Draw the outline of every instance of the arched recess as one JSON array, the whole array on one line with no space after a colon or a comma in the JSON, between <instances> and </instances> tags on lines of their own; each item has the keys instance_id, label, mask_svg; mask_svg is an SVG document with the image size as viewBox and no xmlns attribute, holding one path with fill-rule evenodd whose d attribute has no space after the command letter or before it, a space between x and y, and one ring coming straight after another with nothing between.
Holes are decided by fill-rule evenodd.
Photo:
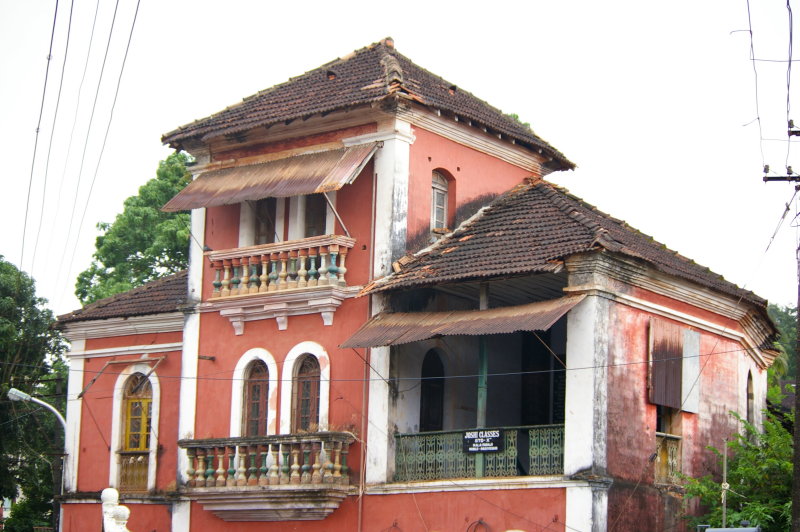
<instances>
[{"instance_id":1,"label":"arched recess","mask_svg":"<svg viewBox=\"0 0 800 532\"><path fill-rule=\"evenodd\" d=\"M319 365L320 376L319 383L319 414L318 431L328 431L329 418L330 370L330 359L325 349L317 342L305 341L298 344L289 351L283 364L281 379L280 433L287 434L291 432L293 393L298 364L302 362L304 355L310 355L316 358Z\"/></svg>"},{"instance_id":2,"label":"arched recess","mask_svg":"<svg viewBox=\"0 0 800 532\"><path fill-rule=\"evenodd\" d=\"M268 394L267 403L268 407L267 428L267 435L272 435L276 433L277 421L278 375L278 369L274 358L270 352L262 348L252 348L245 352L236 364L233 375L231 403L230 432L230 437L239 437L243 435L243 420L246 371L252 362L261 361L266 365L268 372Z\"/></svg>"},{"instance_id":3,"label":"arched recess","mask_svg":"<svg viewBox=\"0 0 800 532\"><path fill-rule=\"evenodd\" d=\"M158 444L160 405L160 386L158 377L149 364L143 363L137 363L128 366L120 372L115 383L113 395L111 436L111 451L109 473L109 486L117 488L120 482L122 452L124 445L123 439L125 432L125 396L128 380L134 375L138 373L146 376L152 391L151 398L151 427L148 452L147 481L147 492L156 489L156 464Z\"/></svg>"},{"instance_id":4,"label":"arched recess","mask_svg":"<svg viewBox=\"0 0 800 532\"><path fill-rule=\"evenodd\" d=\"M756 421L755 416L755 398L752 371L748 371L747 375L746 394L746 421L752 425L755 425Z\"/></svg>"}]
</instances>

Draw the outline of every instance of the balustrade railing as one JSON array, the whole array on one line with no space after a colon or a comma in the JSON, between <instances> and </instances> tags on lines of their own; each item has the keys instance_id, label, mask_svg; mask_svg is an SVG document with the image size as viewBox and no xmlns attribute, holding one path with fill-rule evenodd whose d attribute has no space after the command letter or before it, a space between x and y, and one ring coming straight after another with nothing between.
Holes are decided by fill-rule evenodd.
<instances>
[{"instance_id":1,"label":"balustrade railing","mask_svg":"<svg viewBox=\"0 0 800 532\"><path fill-rule=\"evenodd\" d=\"M326 235L297 240L228 250L206 252L215 271L212 283L213 287L211 299L275 292L279 291L327 286L346 286L346 256L356 241L352 238L336 235Z\"/></svg>"},{"instance_id":2,"label":"balustrade railing","mask_svg":"<svg viewBox=\"0 0 800 532\"><path fill-rule=\"evenodd\" d=\"M655 464L655 482L662 484L676 484L680 483L681 466L680 436L663 433L656 433L657 449L657 456Z\"/></svg>"},{"instance_id":3,"label":"balustrade railing","mask_svg":"<svg viewBox=\"0 0 800 532\"><path fill-rule=\"evenodd\" d=\"M186 471L186 488L214 488L221 489L249 486L276 487L283 485L303 485L307 486L333 484L349 485L349 469L347 462L349 446L355 439L351 433L326 432L298 435L281 435L257 437L196 440L182 440L178 442L179 446L186 449L190 467Z\"/></svg>"},{"instance_id":4,"label":"balustrade railing","mask_svg":"<svg viewBox=\"0 0 800 532\"><path fill-rule=\"evenodd\" d=\"M395 482L461 478L474 478L476 474L475 459L476 453L464 452L464 430L396 435L395 464ZM485 453L484 477L498 477L563 474L564 425L546 425L502 428L503 450Z\"/></svg>"},{"instance_id":5,"label":"balustrade railing","mask_svg":"<svg viewBox=\"0 0 800 532\"><path fill-rule=\"evenodd\" d=\"M120 468L119 492L138 492L147 491L148 486L149 452L126 452L119 452Z\"/></svg>"}]
</instances>

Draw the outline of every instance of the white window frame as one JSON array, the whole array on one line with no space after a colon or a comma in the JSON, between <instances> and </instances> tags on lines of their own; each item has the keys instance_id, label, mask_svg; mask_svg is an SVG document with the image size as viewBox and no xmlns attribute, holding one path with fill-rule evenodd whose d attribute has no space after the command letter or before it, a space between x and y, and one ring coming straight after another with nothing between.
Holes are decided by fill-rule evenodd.
<instances>
[{"instance_id":1,"label":"white window frame","mask_svg":"<svg viewBox=\"0 0 800 532\"><path fill-rule=\"evenodd\" d=\"M433 171L431 181L431 230L440 229L446 229L448 222L448 198L449 184L447 179L440 171ZM436 214L437 208L437 195L443 197L443 213L441 225L437 225L437 218Z\"/></svg>"},{"instance_id":2,"label":"white window frame","mask_svg":"<svg viewBox=\"0 0 800 532\"><path fill-rule=\"evenodd\" d=\"M256 224L255 201L246 201L240 204L240 213L238 243L238 247L247 247L256 245ZM276 198L275 231L277 237L276 241L282 240L284 232L284 220L285 198Z\"/></svg>"},{"instance_id":3,"label":"white window frame","mask_svg":"<svg viewBox=\"0 0 800 532\"><path fill-rule=\"evenodd\" d=\"M152 389L150 446L148 452L148 471L147 490L152 492L156 487L156 465L158 444L160 405L160 386L158 377L155 372L150 373L152 369L151 365L144 363L137 363L126 367L119 374L114 387L112 414L111 451L109 473L109 486L115 488L119 486L120 463L120 454L123 444L125 417L123 411L125 404L125 391L128 378L135 373L141 373L147 377Z\"/></svg>"},{"instance_id":4,"label":"white window frame","mask_svg":"<svg viewBox=\"0 0 800 532\"><path fill-rule=\"evenodd\" d=\"M280 429L280 434L289 434L291 430L292 396L294 382L295 368L302 357L307 354L316 357L320 367L319 414L318 432L327 431L329 423L330 368L330 359L326 351L320 344L310 341L305 341L298 344L291 349L284 360L282 373Z\"/></svg>"},{"instance_id":5,"label":"white window frame","mask_svg":"<svg viewBox=\"0 0 800 532\"><path fill-rule=\"evenodd\" d=\"M268 407L267 420L267 436L276 434L277 421L278 369L274 358L270 352L262 348L252 348L244 353L236 364L233 374L230 423L230 437L241 437L244 414L243 408L245 387L246 370L253 361L260 360L266 364L268 371L268 384L269 388L267 402Z\"/></svg>"}]
</instances>

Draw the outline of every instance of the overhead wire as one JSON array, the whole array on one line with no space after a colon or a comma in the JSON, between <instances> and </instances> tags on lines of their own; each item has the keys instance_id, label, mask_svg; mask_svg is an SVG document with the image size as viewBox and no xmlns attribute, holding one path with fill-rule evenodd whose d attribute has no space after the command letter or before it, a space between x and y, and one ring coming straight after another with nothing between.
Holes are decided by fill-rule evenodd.
<instances>
[{"instance_id":1,"label":"overhead wire","mask_svg":"<svg viewBox=\"0 0 800 532\"><path fill-rule=\"evenodd\" d=\"M792 58L793 52L793 12L790 4L790 0L786 0L786 6L788 13L789 30L788 33L788 59L787 66L786 89L786 123L791 124L791 98L790 100L791 88ZM791 143L787 143L787 147L785 164L788 173Z\"/></svg>"},{"instance_id":2,"label":"overhead wire","mask_svg":"<svg viewBox=\"0 0 800 532\"><path fill-rule=\"evenodd\" d=\"M765 161L763 145L763 135L760 112L759 105L758 78L758 72L756 66L754 48L754 42L752 24L752 17L750 4L750 0L746 0L748 27L748 32L750 44L750 60L753 68L754 76L754 88L756 117L759 133L759 142L761 157L762 167L766 164Z\"/></svg>"},{"instance_id":3,"label":"overhead wire","mask_svg":"<svg viewBox=\"0 0 800 532\"><path fill-rule=\"evenodd\" d=\"M56 29L59 2L56 0L48 54L39 113L35 133L33 152L31 160L31 166L28 184L25 212L23 224L22 239L19 264L19 269L21 272L23 264L29 212L36 158L38 147L39 136L46 98L47 89Z\"/></svg>"}]
</instances>

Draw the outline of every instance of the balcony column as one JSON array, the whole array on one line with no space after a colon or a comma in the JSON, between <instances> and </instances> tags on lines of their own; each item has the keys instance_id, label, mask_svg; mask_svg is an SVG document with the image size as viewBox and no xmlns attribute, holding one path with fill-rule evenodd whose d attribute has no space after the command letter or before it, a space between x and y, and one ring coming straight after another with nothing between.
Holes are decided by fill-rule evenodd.
<instances>
[{"instance_id":1,"label":"balcony column","mask_svg":"<svg viewBox=\"0 0 800 532\"><path fill-rule=\"evenodd\" d=\"M487 341L485 334L479 337L478 381L477 402L477 417L476 428L486 428L486 418L488 391L488 364ZM488 283L481 283L479 297L479 310L488 310L488 298L489 294ZM476 477L480 478L484 476L485 470L485 457L484 453L477 453L475 459L476 473Z\"/></svg>"}]
</instances>

